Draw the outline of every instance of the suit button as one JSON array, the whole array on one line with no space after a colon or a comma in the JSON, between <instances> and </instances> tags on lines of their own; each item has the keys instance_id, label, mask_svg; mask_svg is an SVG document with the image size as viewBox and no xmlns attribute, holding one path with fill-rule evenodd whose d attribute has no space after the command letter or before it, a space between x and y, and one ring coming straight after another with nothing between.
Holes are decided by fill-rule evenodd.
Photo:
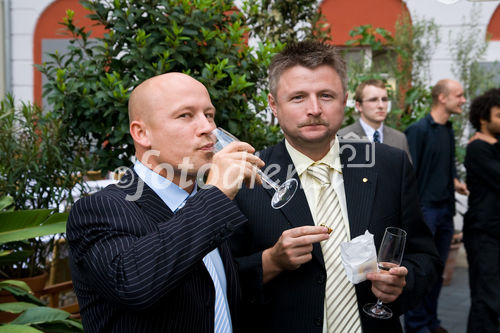
<instances>
[{"instance_id":1,"label":"suit button","mask_svg":"<svg viewBox=\"0 0 500 333\"><path fill-rule=\"evenodd\" d=\"M234 231L235 229L235 227L233 223L231 222L227 222L226 225L226 229L230 231Z\"/></svg>"},{"instance_id":2,"label":"suit button","mask_svg":"<svg viewBox=\"0 0 500 333\"><path fill-rule=\"evenodd\" d=\"M326 276L322 274L321 274L317 276L317 283L321 285L325 283L326 279Z\"/></svg>"},{"instance_id":3,"label":"suit button","mask_svg":"<svg viewBox=\"0 0 500 333\"><path fill-rule=\"evenodd\" d=\"M321 317L318 317L314 318L314 325L318 327L321 327L323 323L323 321Z\"/></svg>"}]
</instances>

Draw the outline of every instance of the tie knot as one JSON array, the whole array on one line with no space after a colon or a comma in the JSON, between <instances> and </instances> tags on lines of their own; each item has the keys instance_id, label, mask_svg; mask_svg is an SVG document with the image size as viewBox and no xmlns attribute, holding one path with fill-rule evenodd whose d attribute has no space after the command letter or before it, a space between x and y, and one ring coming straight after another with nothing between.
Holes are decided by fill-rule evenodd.
<instances>
[{"instance_id":1,"label":"tie knot","mask_svg":"<svg viewBox=\"0 0 500 333\"><path fill-rule=\"evenodd\" d=\"M313 164L308 167L307 172L313 177L321 184L330 184L330 168L328 165L324 164Z\"/></svg>"},{"instance_id":2,"label":"tie knot","mask_svg":"<svg viewBox=\"0 0 500 333\"><path fill-rule=\"evenodd\" d=\"M378 131L379 130L375 130L374 134L373 135L373 142L380 143L380 135Z\"/></svg>"}]
</instances>

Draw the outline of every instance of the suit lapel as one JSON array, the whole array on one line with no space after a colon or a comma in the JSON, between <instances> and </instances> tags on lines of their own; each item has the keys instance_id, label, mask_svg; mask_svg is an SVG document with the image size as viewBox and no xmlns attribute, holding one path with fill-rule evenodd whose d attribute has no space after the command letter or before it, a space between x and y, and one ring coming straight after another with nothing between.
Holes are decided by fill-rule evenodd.
<instances>
[{"instance_id":1,"label":"suit lapel","mask_svg":"<svg viewBox=\"0 0 500 333\"><path fill-rule=\"evenodd\" d=\"M144 213L150 217L153 222L158 223L170 219L173 215L173 213L163 201L137 174L131 167L130 167L117 185L127 194L126 200L135 201Z\"/></svg>"},{"instance_id":2,"label":"suit lapel","mask_svg":"<svg viewBox=\"0 0 500 333\"><path fill-rule=\"evenodd\" d=\"M361 138L359 139L366 139L367 137L367 135L362 126L359 119L354 123L354 128L353 128L355 133Z\"/></svg>"},{"instance_id":3,"label":"suit lapel","mask_svg":"<svg viewBox=\"0 0 500 333\"><path fill-rule=\"evenodd\" d=\"M281 184L288 178L292 176L299 182L299 186L293 198L283 207L279 209L289 223L291 228L309 225L314 225L314 223L305 194L299 178L292 161L286 149L284 142L283 140L272 149L268 158L263 156L266 162L266 167L273 165L279 166L278 172L274 176L270 177ZM323 265L323 258L319 244L315 244L313 247L313 254ZM269 204L274 193L274 189L265 189L269 196Z\"/></svg>"},{"instance_id":4,"label":"suit lapel","mask_svg":"<svg viewBox=\"0 0 500 333\"><path fill-rule=\"evenodd\" d=\"M388 129L387 125L384 125L383 134L383 143L391 146L398 147L398 146L397 142L394 142L394 138Z\"/></svg>"},{"instance_id":5,"label":"suit lapel","mask_svg":"<svg viewBox=\"0 0 500 333\"><path fill-rule=\"evenodd\" d=\"M358 144L344 143L341 142L340 155L342 166L347 207L350 229L351 239L363 233L368 227L373 204L377 180L377 173L374 166L370 166L364 159L364 150L367 146L370 150L373 144L367 143ZM351 155L351 150L347 149L346 145L353 145L357 154L353 160L348 162ZM372 156L374 158L374 150Z\"/></svg>"},{"instance_id":6,"label":"suit lapel","mask_svg":"<svg viewBox=\"0 0 500 333\"><path fill-rule=\"evenodd\" d=\"M307 225L314 225L305 194L303 190L298 176L292 161L286 149L284 142L283 141L277 144L266 162L266 166L273 165L279 166L278 171L275 176L270 177L279 184L281 184L293 175L293 177L299 182L299 186L293 198L283 207L280 210L286 217L292 227L297 227ZM274 193L274 189L266 189L270 201Z\"/></svg>"}]
</instances>

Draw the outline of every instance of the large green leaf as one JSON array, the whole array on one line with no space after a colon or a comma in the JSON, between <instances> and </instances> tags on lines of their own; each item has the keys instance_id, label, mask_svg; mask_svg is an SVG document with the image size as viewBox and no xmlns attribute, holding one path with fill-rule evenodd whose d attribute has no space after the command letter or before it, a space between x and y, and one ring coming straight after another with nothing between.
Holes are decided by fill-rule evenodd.
<instances>
[{"instance_id":1,"label":"large green leaf","mask_svg":"<svg viewBox=\"0 0 500 333\"><path fill-rule=\"evenodd\" d=\"M21 301L31 303L42 306L46 305L42 302L42 301L35 297L31 292L26 290L30 290L28 286L24 287L17 287L17 285L11 286L13 285L3 285L3 281L0 289L3 289L9 292L14 296L17 301ZM20 286L25 283L21 281L9 280L10 284L15 284L12 282L19 282Z\"/></svg>"},{"instance_id":2,"label":"large green leaf","mask_svg":"<svg viewBox=\"0 0 500 333\"><path fill-rule=\"evenodd\" d=\"M0 210L3 210L10 206L14 203L14 199L10 196L7 195L0 198Z\"/></svg>"},{"instance_id":3,"label":"large green leaf","mask_svg":"<svg viewBox=\"0 0 500 333\"><path fill-rule=\"evenodd\" d=\"M0 303L0 311L8 312L13 313L20 313L29 308L37 307L36 306L36 305L31 303L23 302L11 302L7 303Z\"/></svg>"},{"instance_id":4,"label":"large green leaf","mask_svg":"<svg viewBox=\"0 0 500 333\"><path fill-rule=\"evenodd\" d=\"M57 321L35 325L40 328L45 332L64 333L68 333L83 332L83 327L81 322L75 320L69 319Z\"/></svg>"},{"instance_id":5,"label":"large green leaf","mask_svg":"<svg viewBox=\"0 0 500 333\"><path fill-rule=\"evenodd\" d=\"M7 324L7 325L0 326L0 333L43 333L43 331L34 328L26 325Z\"/></svg>"},{"instance_id":6,"label":"large green leaf","mask_svg":"<svg viewBox=\"0 0 500 333\"><path fill-rule=\"evenodd\" d=\"M25 260L33 254L35 252L32 250L24 250L20 251L10 250L6 250L4 251L0 251L0 266L7 265L11 265Z\"/></svg>"},{"instance_id":7,"label":"large green leaf","mask_svg":"<svg viewBox=\"0 0 500 333\"><path fill-rule=\"evenodd\" d=\"M4 289L4 287L9 286L15 286L25 291L26 292L31 292L31 290L29 286L28 286L26 282L19 280L5 280L0 282L0 289Z\"/></svg>"},{"instance_id":8,"label":"large green leaf","mask_svg":"<svg viewBox=\"0 0 500 333\"><path fill-rule=\"evenodd\" d=\"M29 308L18 317L11 322L13 324L40 324L50 322L63 320L67 319L70 315L69 313L62 310L48 307L35 307L33 308Z\"/></svg>"},{"instance_id":9,"label":"large green leaf","mask_svg":"<svg viewBox=\"0 0 500 333\"><path fill-rule=\"evenodd\" d=\"M53 211L52 209L33 209L31 210L21 210L9 212L0 212L0 232L2 233L6 232L40 225L43 221L47 219L48 217Z\"/></svg>"},{"instance_id":10,"label":"large green leaf","mask_svg":"<svg viewBox=\"0 0 500 333\"><path fill-rule=\"evenodd\" d=\"M42 225L15 230L10 231L6 232L0 232L0 244L15 241L31 238L38 237L60 233L64 233L66 230L66 218L63 222L53 222L47 225ZM53 220L56 221L56 219Z\"/></svg>"}]
</instances>

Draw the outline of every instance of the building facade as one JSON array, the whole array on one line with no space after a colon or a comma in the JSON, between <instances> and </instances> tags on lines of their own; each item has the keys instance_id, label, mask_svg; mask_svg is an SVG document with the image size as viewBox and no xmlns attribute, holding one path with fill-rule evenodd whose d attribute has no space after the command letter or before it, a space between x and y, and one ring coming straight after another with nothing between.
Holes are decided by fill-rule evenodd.
<instances>
[{"instance_id":1,"label":"building facade","mask_svg":"<svg viewBox=\"0 0 500 333\"><path fill-rule=\"evenodd\" d=\"M483 61L492 64L500 60L500 0L405 0L383 0L379 1L367 0L323 0L320 5L331 27L334 43L341 46L350 38L348 32L356 26L370 24L375 27L382 27L394 33L394 24L401 13L407 12L411 19L433 19L439 27L441 41L430 63L431 71L430 84L442 78L454 78L452 71L452 60L449 43L450 39L466 27L465 23L474 5L479 8L479 24L482 31L478 38L485 38L488 33L491 37L488 49ZM8 92L12 93L18 100L41 103L43 78L32 66L47 60L47 53L64 47L67 37L62 34L62 27L59 23L65 15L67 9L75 10L75 20L77 24L90 26L90 22L85 16L89 13L75 0L0 0L0 15L2 22L0 29L0 96ZM93 26L94 36L102 35L103 30Z\"/></svg>"}]
</instances>

